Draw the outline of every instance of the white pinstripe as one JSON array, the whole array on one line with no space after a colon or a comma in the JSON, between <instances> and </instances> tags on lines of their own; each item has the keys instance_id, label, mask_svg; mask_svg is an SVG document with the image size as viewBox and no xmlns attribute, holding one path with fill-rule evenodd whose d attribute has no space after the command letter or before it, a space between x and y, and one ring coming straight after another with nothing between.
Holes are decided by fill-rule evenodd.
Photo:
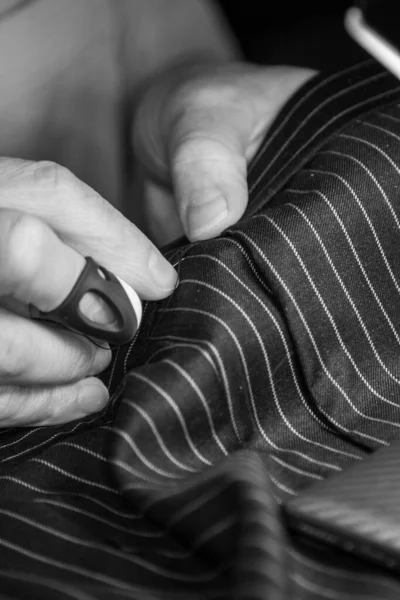
<instances>
[{"instance_id":1,"label":"white pinstripe","mask_svg":"<svg viewBox=\"0 0 400 600\"><path fill-rule=\"evenodd\" d=\"M307 142L297 149L291 156L290 161L299 154L301 154L307 145L321 133L336 121L344 117L345 115L370 103L372 99L377 100L387 96L387 92L384 92L366 100L353 105L350 109L346 109L339 113L338 113L321 127L314 134L308 138ZM294 134L298 132L311 117L315 113L319 111L322 107L352 89L354 89L366 83L366 81L356 84L331 97L326 101L320 104L317 109L312 110L307 117L298 127L293 134L289 136L281 148L281 153L288 143L294 136ZM281 167L268 182L270 186L278 177L287 165L285 163L285 166ZM263 172L252 186L249 191L253 191L256 186L265 173ZM381 78L383 74L378 74L378 75L371 77L368 82ZM268 170L274 161L273 158L268 165ZM280 156L278 153L276 157Z\"/></svg>"},{"instance_id":2,"label":"white pinstripe","mask_svg":"<svg viewBox=\"0 0 400 600\"><path fill-rule=\"evenodd\" d=\"M374 344L370 334L354 301L348 291L333 262L333 261L320 236L314 226L309 219L300 208L290 203L287 205L292 207L308 224L321 247L331 268L343 291L356 316L368 342L377 362L378 362L388 376L398 384L400 384L400 380L391 373L380 356ZM390 401L386 401L391 404L399 409L399 405Z\"/></svg>"},{"instance_id":3,"label":"white pinstripe","mask_svg":"<svg viewBox=\"0 0 400 600\"><path fill-rule=\"evenodd\" d=\"M174 464L180 468L191 473L195 473L199 471L198 470L191 468L177 460L168 449L161 435L154 422L145 410L133 401L124 398L122 403L127 405L131 407L139 413L143 419L147 422L153 433L161 449L169 460ZM115 428L110 428L113 430Z\"/></svg>"},{"instance_id":4,"label":"white pinstripe","mask_svg":"<svg viewBox=\"0 0 400 600\"><path fill-rule=\"evenodd\" d=\"M74 536L58 530L52 527L43 525L26 517L12 511L6 509L0 508L0 513L18 521L22 522L34 528L71 543L80 546L93 549L119 558L151 572L162 577L166 577L174 580L191 582L202 581L203 575L207 582L207 575L193 574L189 575L172 571L151 563L148 560L119 551L103 544L97 543ZM0 545L5 541L0 539Z\"/></svg>"},{"instance_id":5,"label":"white pinstripe","mask_svg":"<svg viewBox=\"0 0 400 600\"><path fill-rule=\"evenodd\" d=\"M74 505L56 500L45 498L35 498L34 502L38 504L43 504L60 507L64 509L84 516L109 526L117 530L128 534L134 536L149 538L159 538L162 536L162 532L156 531L148 531L136 530L129 526L124 526L100 516L87 510L81 509Z\"/></svg>"},{"instance_id":6,"label":"white pinstripe","mask_svg":"<svg viewBox=\"0 0 400 600\"><path fill-rule=\"evenodd\" d=\"M360 379L372 394L381 400L397 409L400 408L398 403L393 402L381 395L367 380L361 372L354 359L343 340L338 327L321 294L313 280L307 268L294 245L289 238L271 217L265 217L280 233L284 238L292 250L301 266L301 267L325 312L331 324L340 345L343 351L349 360ZM356 409L356 412L367 419L382 423L389 424L395 427L400 427L400 423L386 421L378 418L367 415Z\"/></svg>"},{"instance_id":7,"label":"white pinstripe","mask_svg":"<svg viewBox=\"0 0 400 600\"><path fill-rule=\"evenodd\" d=\"M312 171L315 173L319 173L332 176L341 181L350 192L357 203L366 220L377 245L388 272L398 294L400 294L400 287L394 275L380 241L377 233L362 203L349 184L344 178L337 174L326 171L313 168ZM337 151L330 150L325 152L321 152L321 154L332 154L347 158L355 162L368 173L370 173L369 169L367 169L363 163L354 157ZM385 193L377 181L379 187L378 188L382 193L383 198L388 206L391 213L393 213L393 209L390 204ZM375 178L371 173L373 182L375 183ZM395 220L397 221L397 215Z\"/></svg>"},{"instance_id":8,"label":"white pinstripe","mask_svg":"<svg viewBox=\"0 0 400 600\"><path fill-rule=\"evenodd\" d=\"M191 513L201 508L208 502L216 498L229 487L230 482L224 482L216 489L208 490L198 497L173 513L172 515L160 529L159 531L151 531L145 532L138 530L133 530L129 527L125 527L110 521L88 511L83 510L69 504L55 500L44 499L35 499L35 502L40 503L48 504L62 508L100 522L132 536L159 539L163 537L166 532ZM197 550L204 542L203 535L205 540L209 540L220 531L224 529L226 525L225 519L219 521L211 527L205 530L197 540L194 546ZM169 553L171 558L188 557L193 556L194 550L174 552ZM144 509L146 511L158 501L146 505ZM162 557L167 553L161 552Z\"/></svg>"},{"instance_id":9,"label":"white pinstripe","mask_svg":"<svg viewBox=\"0 0 400 600\"><path fill-rule=\"evenodd\" d=\"M215 363L210 354L199 345L193 342L191 343L178 343L174 343L169 345L164 345L158 349L150 356L146 362L146 364L153 362L153 360L158 354L166 351L170 351L177 348L190 348L197 351L202 354L205 359L209 363L218 379L218 380L222 382L221 377L219 373ZM158 338L154 337L152 339L156 340Z\"/></svg>"},{"instance_id":10,"label":"white pinstripe","mask_svg":"<svg viewBox=\"0 0 400 600\"><path fill-rule=\"evenodd\" d=\"M255 404L250 381L247 364L244 355L243 351L234 333L224 321L215 315L198 309L184 308L177 309L169 308L165 311L187 311L205 315L219 322L223 327L227 329L235 344L241 357L241 361L245 372L247 385L252 405L253 411L255 410ZM284 449L277 446L269 436L264 431L258 418L257 411L254 415L259 431L265 440L269 443L272 448L299 456L315 464L321 464L318 460L306 455L300 451L286 448ZM205 285L203 282L198 282L196 279L195 283ZM185 280L180 283L187 283L191 280ZM323 463L324 467L325 463Z\"/></svg>"},{"instance_id":11,"label":"white pinstripe","mask_svg":"<svg viewBox=\"0 0 400 600\"><path fill-rule=\"evenodd\" d=\"M96 581L110 585L119 588L124 588L128 590L135 591L138 586L132 586L128 583L113 577L106 576L99 572L95 572L85 568L70 564L31 551L16 544L8 542L7 540L0 538L0 545L37 561L74 573L87 577ZM210 581L216 578L219 574L220 569L215 569L211 572L211 568L208 573L206 573L202 576L195 577L191 579L182 577L181 581L204 582Z\"/></svg>"},{"instance_id":12,"label":"white pinstripe","mask_svg":"<svg viewBox=\"0 0 400 600\"><path fill-rule=\"evenodd\" d=\"M377 111L374 113L378 116L391 120L395 122L400 123L400 118L395 116L391 114L382 113L378 111ZM399 107L397 104L397 108L399 108ZM363 122L364 124L364 121Z\"/></svg>"},{"instance_id":13,"label":"white pinstripe","mask_svg":"<svg viewBox=\"0 0 400 600\"><path fill-rule=\"evenodd\" d=\"M297 495L297 492L291 488L283 484L275 477L271 474L269 474L269 478L274 485L279 489L285 493L290 495L293 496Z\"/></svg>"},{"instance_id":14,"label":"white pinstripe","mask_svg":"<svg viewBox=\"0 0 400 600\"><path fill-rule=\"evenodd\" d=\"M254 241L246 234L241 232L238 234L248 240L255 248L275 275L290 298L307 332L321 366L329 379L334 386L341 394L348 404L352 407L355 412L361 416L365 416L354 405L346 393L330 373L323 360L320 351L308 324L297 302L289 288L270 261L269 261L264 253ZM387 443L383 440L354 429L352 429L352 433L355 433L362 437L369 439L382 445L387 445ZM338 427L349 434L349 430L339 423ZM331 420L331 417L326 416Z\"/></svg>"},{"instance_id":15,"label":"white pinstripe","mask_svg":"<svg viewBox=\"0 0 400 600\"><path fill-rule=\"evenodd\" d=\"M394 591L398 591L397 585L391 580L387 578L378 580L368 572L365 573L353 570L335 567L315 561L293 549L294 548L289 548L288 552L293 558L303 565L327 575L335 579L339 578L343 579L347 579L360 582L370 586L378 583L379 586L391 588Z\"/></svg>"},{"instance_id":16,"label":"white pinstripe","mask_svg":"<svg viewBox=\"0 0 400 600\"><path fill-rule=\"evenodd\" d=\"M94 596L76 588L72 588L68 583L58 581L50 577L40 577L40 576L28 573L0 569L0 576L26 582L39 584L46 588L60 591L76 600L97 600ZM2 600L6 598L5 596L1 595Z\"/></svg>"},{"instance_id":17,"label":"white pinstripe","mask_svg":"<svg viewBox=\"0 0 400 600\"><path fill-rule=\"evenodd\" d=\"M179 479L182 477L174 473L168 472L154 464L154 463L145 457L131 436L124 431L114 425L115 426L108 428L114 433L124 440L135 455L145 466L162 477L173 479ZM176 466L182 470L192 473L196 471L176 459L169 453L168 454L164 452Z\"/></svg>"},{"instance_id":18,"label":"white pinstripe","mask_svg":"<svg viewBox=\"0 0 400 600\"><path fill-rule=\"evenodd\" d=\"M26 439L35 433L39 430L43 429L43 427L36 427L38 428L28 430L27 433L24 434L8 443L4 444L0 446L0 451L10 447L11 446L21 442L22 441ZM4 430L0 430L2 433L3 431ZM7 430L10 431L12 430Z\"/></svg>"},{"instance_id":19,"label":"white pinstripe","mask_svg":"<svg viewBox=\"0 0 400 600\"><path fill-rule=\"evenodd\" d=\"M136 372L132 372L130 376L144 382L158 393L167 403L171 407L177 418L180 424L186 441L195 456L202 462L210 467L212 463L201 454L196 447L192 439L181 411L174 399L162 388L150 379L141 373Z\"/></svg>"},{"instance_id":20,"label":"white pinstripe","mask_svg":"<svg viewBox=\"0 0 400 600\"><path fill-rule=\"evenodd\" d=\"M160 479L154 479L133 468L131 465L120 459L110 459L110 464L115 466L135 477L135 480L138 480L138 486L142 489L146 488L146 484L153 486L156 486L160 484Z\"/></svg>"},{"instance_id":21,"label":"white pinstripe","mask_svg":"<svg viewBox=\"0 0 400 600\"><path fill-rule=\"evenodd\" d=\"M390 137L395 139L400 142L400 136L393 132L375 123L370 122L365 120L360 120L359 123L367 127L380 131L384 133ZM399 172L398 168L395 162L378 146L374 145L375 148L382 153L383 156L390 162L397 172ZM351 137L356 140L359 138L353 135ZM394 119L398 122L399 122L399 119ZM361 139L360 141L366 141Z\"/></svg>"},{"instance_id":22,"label":"white pinstripe","mask_svg":"<svg viewBox=\"0 0 400 600\"><path fill-rule=\"evenodd\" d=\"M336 210L325 194L316 189L304 190L296 190L291 188L284 191L289 193L306 194L315 193L326 203L337 221L344 235L352 253L371 292L373 296L388 324L398 344L400 345L400 338L395 327L385 309L381 301L368 276L360 258L355 248L351 238ZM355 194L354 189L352 194Z\"/></svg>"},{"instance_id":23,"label":"white pinstripe","mask_svg":"<svg viewBox=\"0 0 400 600\"><path fill-rule=\"evenodd\" d=\"M120 517L130 519L135 519L142 518L142 516L136 514L118 510L103 502L89 495L75 492L50 491L33 485L16 477L4 475L0 475L0 480L7 481L11 481L28 489L44 495L54 495L64 497L77 497L82 498L100 506L106 510Z\"/></svg>"},{"instance_id":24,"label":"white pinstripe","mask_svg":"<svg viewBox=\"0 0 400 600\"><path fill-rule=\"evenodd\" d=\"M287 462L282 460L282 459L271 454L270 456L271 460L292 471L297 473L297 474L306 476L315 479L319 480L323 480L325 478L320 475L307 471L304 470L294 466ZM336 470L341 470L340 468L336 468Z\"/></svg>"},{"instance_id":25,"label":"white pinstripe","mask_svg":"<svg viewBox=\"0 0 400 600\"><path fill-rule=\"evenodd\" d=\"M253 274L256 278L261 287L271 296L273 296L272 290L268 285L267 281L260 276L255 267L254 262L249 254L235 239L228 237L229 238L224 238L224 242L234 245L236 249L240 251L243 256L244 256L247 263ZM193 256L185 256L182 262L195 257ZM198 256L202 256L211 257L212 255L205 254L201 255L195 255ZM221 263L225 267L227 266L221 260ZM212 257L218 260L220 260L215 257ZM238 280L243 283L240 279Z\"/></svg>"},{"instance_id":26,"label":"white pinstripe","mask_svg":"<svg viewBox=\"0 0 400 600\"><path fill-rule=\"evenodd\" d=\"M349 134L341 133L336 134L338 138L350 139L366 145L372 148L384 157L387 162L391 165L398 175L400 175L400 170L397 165L383 149L368 140ZM377 179L371 171L365 167L365 168L369 175L384 197L398 228L400 228L399 220L389 200L382 187L379 183ZM394 138L398 141L400 141L400 137L393 133L383 128L376 125L361 121L363 125L378 129Z\"/></svg>"},{"instance_id":27,"label":"white pinstripe","mask_svg":"<svg viewBox=\"0 0 400 600\"><path fill-rule=\"evenodd\" d=\"M222 484L218 483L217 487L210 490L207 490L189 502L188 502L182 507L173 512L166 523L166 531L168 531L184 518L190 514L204 507L209 502L215 499L229 488L231 482L223 481ZM146 510L155 505L157 501L146 505Z\"/></svg>"},{"instance_id":28,"label":"white pinstripe","mask_svg":"<svg viewBox=\"0 0 400 600\"><path fill-rule=\"evenodd\" d=\"M152 340L158 341L162 341L166 339L171 340L176 340L190 343L197 346L199 342L204 344L210 348L216 358L221 373L224 390L227 401L231 425L239 444L242 444L240 434L234 415L233 405L229 382L221 355L215 345L205 339L197 338L193 340L187 337L171 335L165 336L156 336L152 335Z\"/></svg>"},{"instance_id":29,"label":"white pinstripe","mask_svg":"<svg viewBox=\"0 0 400 600\"><path fill-rule=\"evenodd\" d=\"M202 546L208 542L214 537L218 536L219 534L228 530L232 528L236 524L236 520L233 516L229 516L224 518L224 519L213 524L213 526L211 527L194 540L193 545L193 549L197 550Z\"/></svg>"},{"instance_id":30,"label":"white pinstripe","mask_svg":"<svg viewBox=\"0 0 400 600\"><path fill-rule=\"evenodd\" d=\"M281 418L289 430L298 437L303 440L310 443L310 440L301 435L292 425L286 417L280 404L274 383L272 370L266 349L262 339L257 329L252 321L241 307L225 293L210 284L196 280L187 279L181 281L181 285L191 283L209 288L218 293L231 303L240 312L252 329L262 350L268 373L268 377L274 400L275 405ZM219 318L215 317L219 322L223 323L225 327L234 338L239 350L245 370L253 413L258 429L262 436L269 444L273 449L281 450L266 433L263 428L258 413L257 408L252 391L250 379L244 353L237 339L228 325ZM328 465L331 468L336 468L330 463L323 463L323 467ZM297 451L285 449L286 452L297 454ZM315 464L319 464L318 459L311 459ZM199 313L204 311L195 311Z\"/></svg>"},{"instance_id":31,"label":"white pinstripe","mask_svg":"<svg viewBox=\"0 0 400 600\"><path fill-rule=\"evenodd\" d=\"M204 408L210 428L212 437L224 455L227 456L228 452L223 444L220 439L216 431L211 411L206 399L203 393L192 377L177 363L170 359L164 359L160 361L171 366L183 376L190 384L196 393L201 403Z\"/></svg>"},{"instance_id":32,"label":"white pinstripe","mask_svg":"<svg viewBox=\"0 0 400 600\"><path fill-rule=\"evenodd\" d=\"M60 447L69 447L89 455L95 458L104 462L108 463L109 461L108 457L105 456L86 447L74 442L62 441L64 442L58 442L57 446Z\"/></svg>"},{"instance_id":33,"label":"white pinstripe","mask_svg":"<svg viewBox=\"0 0 400 600\"><path fill-rule=\"evenodd\" d=\"M325 588L310 581L300 574L291 575L291 579L295 582L302 588L306 589L308 593L315 594L317 599L326 598L333 600L376 600L375 596L364 594L357 594L351 593L349 594L334 590L331 588Z\"/></svg>"},{"instance_id":34,"label":"white pinstripe","mask_svg":"<svg viewBox=\"0 0 400 600\"><path fill-rule=\"evenodd\" d=\"M4 463L15 459L40 448L45 445L49 445L52 441L57 439L59 437L65 437L66 434L70 434L77 430L81 425L81 421L71 423L71 429L65 430L61 433L57 433L38 444L29 447L29 448L20 451L11 456L5 457L0 461ZM98 416L99 415L95 414L92 419L85 420L86 427L98 420ZM29 435L35 434L39 430L43 428L41 427L30 430ZM18 444L19 438L12 443ZM28 434L23 437L28 437Z\"/></svg>"},{"instance_id":35,"label":"white pinstripe","mask_svg":"<svg viewBox=\"0 0 400 600\"><path fill-rule=\"evenodd\" d=\"M189 473L197 473L198 470L186 465L174 457L167 447L153 421L147 412L141 407L131 400L123 399L122 403L135 409L149 425L161 449L165 455L176 467ZM140 458L139 454L141 454L140 450L137 447L131 436L114 426L108 428L115 433L123 437L128 444ZM163 474L161 469L153 465L153 469L159 474L163 476L175 479L179 479L183 476L175 474ZM150 467L150 463L145 462L146 465ZM143 463L146 459L143 455Z\"/></svg>"},{"instance_id":36,"label":"white pinstripe","mask_svg":"<svg viewBox=\"0 0 400 600\"><path fill-rule=\"evenodd\" d=\"M266 151L275 137L283 128L290 118L307 99L317 91L331 82L347 73L349 74L359 68L371 63L372 61L369 59L360 65L353 65L340 71L335 73L320 81L318 85L312 88L306 93L302 95L296 104L288 113L284 119L280 122L278 127L267 137L265 142L260 148L256 158L257 163L261 161ZM268 164L268 169L274 163L288 144L298 132L300 128L304 125L305 121L303 121L285 141L285 144L281 145L280 152L276 156L271 158ZM254 183L251 189L257 186L262 176L261 174ZM319 110L324 104L320 104L312 113L313 114ZM345 88L344 93L346 93L353 86L349 86L349 88Z\"/></svg>"},{"instance_id":37,"label":"white pinstripe","mask_svg":"<svg viewBox=\"0 0 400 600\"><path fill-rule=\"evenodd\" d=\"M33 458L29 461L38 463L43 465L50 469L75 481L86 484L93 487L98 488L111 493L111 494L121 496L120 492L114 488L99 483L95 481L90 481L85 478L79 477L70 472L67 471L58 466L43 459L37 458Z\"/></svg>"},{"instance_id":38,"label":"white pinstripe","mask_svg":"<svg viewBox=\"0 0 400 600\"><path fill-rule=\"evenodd\" d=\"M108 382L108 388L110 388L112 384L114 376L117 363L120 351L120 347L118 347L116 351L112 367Z\"/></svg>"},{"instance_id":39,"label":"white pinstripe","mask_svg":"<svg viewBox=\"0 0 400 600\"><path fill-rule=\"evenodd\" d=\"M216 262L226 270L262 307L263 309L268 315L278 332L285 350L285 355L291 371L296 390L304 406L311 416L321 425L323 425L320 419L312 412L303 395L299 384L291 357L291 354L289 349L282 329L267 305L262 302L256 294L237 277L233 271L218 258L208 255L201 254L199 257L210 259ZM359 458L353 454L338 450L309 439L297 432L297 435L307 442L323 448L332 452L345 455L354 458ZM333 469L338 469L338 467L330 463L320 462L321 465Z\"/></svg>"}]
</instances>

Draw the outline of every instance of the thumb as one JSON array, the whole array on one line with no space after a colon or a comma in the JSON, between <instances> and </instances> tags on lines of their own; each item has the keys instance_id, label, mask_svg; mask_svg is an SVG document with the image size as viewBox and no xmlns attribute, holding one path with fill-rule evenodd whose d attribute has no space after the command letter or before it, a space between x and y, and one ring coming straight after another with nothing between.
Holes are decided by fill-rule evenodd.
<instances>
[{"instance_id":1,"label":"thumb","mask_svg":"<svg viewBox=\"0 0 400 600\"><path fill-rule=\"evenodd\" d=\"M250 142L254 125L252 106L244 96L245 91L238 81L237 69L225 73L216 66L206 66L182 71L173 71L149 88L143 98L136 115L134 130L134 144L137 156L154 182L172 187L177 212L186 235L192 241L214 237L241 217L247 205L247 164L246 149Z\"/></svg>"},{"instance_id":2,"label":"thumb","mask_svg":"<svg viewBox=\"0 0 400 600\"><path fill-rule=\"evenodd\" d=\"M175 131L179 140L175 147L171 147L171 174L173 181L178 211L186 234L192 241L214 237L241 218L247 204L247 184L246 180L247 166L244 149L241 143L241 132L233 122L219 120L216 110L214 124L208 120L193 122L191 131Z\"/></svg>"},{"instance_id":3,"label":"thumb","mask_svg":"<svg viewBox=\"0 0 400 600\"><path fill-rule=\"evenodd\" d=\"M136 150L149 174L156 180L172 183L179 215L186 234L192 241L214 237L236 222L245 211L248 199L247 180L247 164L257 150L269 126L284 103L297 88L313 75L312 70L290 67L260 67L244 64L208 65L172 75L150 87L137 114L135 136Z\"/></svg>"}]
</instances>

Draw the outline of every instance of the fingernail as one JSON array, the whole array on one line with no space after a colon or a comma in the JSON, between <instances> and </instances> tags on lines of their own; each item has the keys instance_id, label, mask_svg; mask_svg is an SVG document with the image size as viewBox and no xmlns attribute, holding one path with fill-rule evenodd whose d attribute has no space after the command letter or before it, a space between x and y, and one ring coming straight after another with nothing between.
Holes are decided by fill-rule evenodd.
<instances>
[{"instance_id":1,"label":"fingernail","mask_svg":"<svg viewBox=\"0 0 400 600\"><path fill-rule=\"evenodd\" d=\"M175 287L177 279L177 273L170 263L156 250L153 250L150 255L148 265L151 276L156 286L162 290L167 291L173 290Z\"/></svg>"},{"instance_id":2,"label":"fingernail","mask_svg":"<svg viewBox=\"0 0 400 600\"><path fill-rule=\"evenodd\" d=\"M92 292L87 292L80 301L79 307L85 316L95 323L109 326L115 324L117 320L116 316L104 300Z\"/></svg>"},{"instance_id":3,"label":"fingernail","mask_svg":"<svg viewBox=\"0 0 400 600\"><path fill-rule=\"evenodd\" d=\"M187 231L191 238L196 238L204 235L208 233L213 233L213 231L226 217L228 213L228 208L225 196L219 195L212 199L200 204L193 204L188 206L185 216Z\"/></svg>"},{"instance_id":4,"label":"fingernail","mask_svg":"<svg viewBox=\"0 0 400 600\"><path fill-rule=\"evenodd\" d=\"M100 411L107 404L109 396L108 392L104 385L98 380L93 379L81 382L78 398L79 407L85 414L89 414Z\"/></svg>"}]
</instances>

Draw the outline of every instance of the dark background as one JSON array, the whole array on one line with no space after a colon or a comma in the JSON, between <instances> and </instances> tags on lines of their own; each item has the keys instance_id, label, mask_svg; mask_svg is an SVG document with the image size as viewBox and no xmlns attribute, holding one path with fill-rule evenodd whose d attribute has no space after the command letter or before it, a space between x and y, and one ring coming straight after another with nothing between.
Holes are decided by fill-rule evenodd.
<instances>
[{"instance_id":1,"label":"dark background","mask_svg":"<svg viewBox=\"0 0 400 600\"><path fill-rule=\"evenodd\" d=\"M236 33L246 58L252 61L264 64L288 64L312 67L318 69L338 68L355 62L366 55L349 37L344 28L343 22L345 10L353 3L347 0L306 0L302 1L278 0L217 0Z\"/></svg>"}]
</instances>

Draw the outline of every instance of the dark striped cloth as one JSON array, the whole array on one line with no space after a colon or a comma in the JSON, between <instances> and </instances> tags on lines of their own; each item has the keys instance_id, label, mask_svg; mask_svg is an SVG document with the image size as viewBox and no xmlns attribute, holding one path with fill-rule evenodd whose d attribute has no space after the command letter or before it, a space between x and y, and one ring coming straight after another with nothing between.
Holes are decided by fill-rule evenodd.
<instances>
[{"instance_id":1,"label":"dark striped cloth","mask_svg":"<svg viewBox=\"0 0 400 600\"><path fill-rule=\"evenodd\" d=\"M371 60L340 73L320 76L305 86L282 111L249 170L250 206L243 220L216 240L189 244L182 241L165 251L180 273L180 285L170 299L146 305L142 327L131 346L117 350L112 366L104 375L113 397L102 415L61 427L0 431L0 599L121 600L125 599L344 600L399 599L400 581L387 573L342 552L292 538L280 508L286 500L400 437L400 127L400 84Z\"/></svg>"}]
</instances>

